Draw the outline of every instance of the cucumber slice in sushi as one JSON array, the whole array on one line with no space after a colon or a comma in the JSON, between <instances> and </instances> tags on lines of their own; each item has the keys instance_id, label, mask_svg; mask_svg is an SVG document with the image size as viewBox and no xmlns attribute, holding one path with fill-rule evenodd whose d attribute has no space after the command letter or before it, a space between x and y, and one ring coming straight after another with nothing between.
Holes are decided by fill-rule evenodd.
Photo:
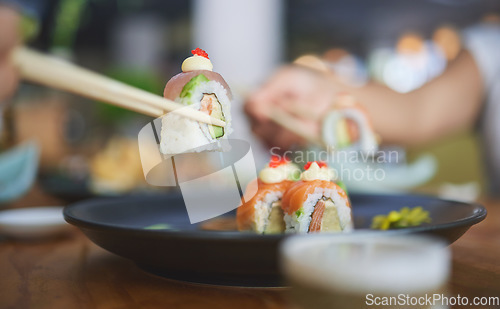
<instances>
[{"instance_id":1,"label":"cucumber slice in sushi","mask_svg":"<svg viewBox=\"0 0 500 309\"><path fill-rule=\"evenodd\" d=\"M225 121L225 118L222 110L222 106L218 99L216 95L212 93L213 94L204 94L202 101L202 108L207 108L209 115L215 118L220 120ZM209 132L212 138L221 138L224 134L224 128L218 126L208 125Z\"/></svg>"}]
</instances>

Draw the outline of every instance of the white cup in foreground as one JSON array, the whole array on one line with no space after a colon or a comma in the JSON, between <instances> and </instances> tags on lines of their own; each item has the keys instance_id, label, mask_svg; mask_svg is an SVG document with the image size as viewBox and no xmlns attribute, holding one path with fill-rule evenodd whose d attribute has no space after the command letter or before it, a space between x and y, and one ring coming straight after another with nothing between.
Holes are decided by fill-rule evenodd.
<instances>
[{"instance_id":1,"label":"white cup in foreground","mask_svg":"<svg viewBox=\"0 0 500 309\"><path fill-rule=\"evenodd\" d=\"M378 233L354 233L350 235L310 235L290 237L284 241L281 250L283 271L292 288L291 293L292 301L304 309L339 308L444 308L436 298L445 296L446 285L450 271L450 253L445 243L433 238L412 235L392 236L382 236ZM429 305L429 297L433 298Z\"/></svg>"}]
</instances>

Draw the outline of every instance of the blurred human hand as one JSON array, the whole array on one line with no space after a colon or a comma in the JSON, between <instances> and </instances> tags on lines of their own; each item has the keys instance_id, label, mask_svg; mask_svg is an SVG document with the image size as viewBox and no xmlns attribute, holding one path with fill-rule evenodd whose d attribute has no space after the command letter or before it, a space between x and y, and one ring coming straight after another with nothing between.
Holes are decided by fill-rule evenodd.
<instances>
[{"instance_id":1,"label":"blurred human hand","mask_svg":"<svg viewBox=\"0 0 500 309\"><path fill-rule=\"evenodd\" d=\"M17 86L18 78L16 70L9 60L9 56L11 49L20 42L20 31L19 26L20 18L18 14L14 9L0 5L0 104L7 98L12 95Z\"/></svg>"},{"instance_id":2,"label":"blurred human hand","mask_svg":"<svg viewBox=\"0 0 500 309\"><path fill-rule=\"evenodd\" d=\"M276 112L286 113L296 121L299 130L309 135L319 138L322 118L332 105L336 94L336 89L325 74L295 65L282 67L259 89L251 95L245 104L245 111L250 119L252 130L269 147L280 147L283 152L293 147L306 145L307 141L272 121L270 115Z\"/></svg>"}]
</instances>

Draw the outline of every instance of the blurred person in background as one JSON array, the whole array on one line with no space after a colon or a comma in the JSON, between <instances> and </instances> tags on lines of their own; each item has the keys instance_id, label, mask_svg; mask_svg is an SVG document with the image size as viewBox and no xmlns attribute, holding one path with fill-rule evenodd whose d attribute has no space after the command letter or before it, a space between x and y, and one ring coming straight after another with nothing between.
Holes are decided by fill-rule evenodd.
<instances>
[{"instance_id":1,"label":"blurred person in background","mask_svg":"<svg viewBox=\"0 0 500 309\"><path fill-rule=\"evenodd\" d=\"M43 40L47 41L45 33L38 33L38 26L43 27L45 22L52 22L52 14L59 3L59 0L48 1L42 0L0 0L0 104L5 103L6 99L10 98L14 93L18 84L18 75L15 67L10 63L9 58L10 53L15 46L21 44L27 39L40 34ZM47 49L46 43L44 42L37 47L43 50Z\"/></svg>"},{"instance_id":2,"label":"blurred person in background","mask_svg":"<svg viewBox=\"0 0 500 309\"><path fill-rule=\"evenodd\" d=\"M17 76L16 71L12 64L9 61L9 57L10 51L20 42L20 31L19 24L20 20L19 13L14 8L0 2L0 104L2 104L6 99L12 95L16 88L17 84Z\"/></svg>"},{"instance_id":3,"label":"blurred person in background","mask_svg":"<svg viewBox=\"0 0 500 309\"><path fill-rule=\"evenodd\" d=\"M441 75L418 89L407 93L399 93L384 86L371 82L359 88L349 85L333 74L325 74L295 65L291 65L280 68L264 85L250 96L245 105L245 110L250 119L253 132L270 147L279 147L285 150L295 146L304 146L305 141L298 136L276 124L268 116L273 108L278 108L296 118L308 132L320 137L322 118L332 106L338 92L347 92L353 95L366 109L372 121L375 131L379 133L384 143L388 143L412 146L429 142L459 131L478 128L481 134L484 155L491 193L498 192L500 187L500 120L500 59L498 52L500 48L500 23L486 22L466 29L463 34L465 48ZM296 112L295 105L304 105L317 116L313 120L310 116L306 118Z\"/></svg>"}]
</instances>

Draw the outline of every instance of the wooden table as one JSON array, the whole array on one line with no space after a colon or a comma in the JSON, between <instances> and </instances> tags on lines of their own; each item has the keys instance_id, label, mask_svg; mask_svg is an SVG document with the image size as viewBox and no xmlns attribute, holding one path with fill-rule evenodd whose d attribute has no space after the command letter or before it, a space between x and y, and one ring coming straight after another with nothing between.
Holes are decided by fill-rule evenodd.
<instances>
[{"instance_id":1,"label":"wooden table","mask_svg":"<svg viewBox=\"0 0 500 309\"><path fill-rule=\"evenodd\" d=\"M132 262L109 253L93 244L78 229L74 228L66 237L49 241L31 242L0 241L0 308L181 308L239 308L289 308L285 290L232 288L221 288L182 283L165 279L148 274L137 268ZM489 212L486 220L468 231L462 238L452 245L453 257L453 273L450 283L452 295L470 296L500 296L500 201L483 201ZM46 205L61 205L60 201L44 194L36 186L29 195L12 206L19 207Z\"/></svg>"}]
</instances>

